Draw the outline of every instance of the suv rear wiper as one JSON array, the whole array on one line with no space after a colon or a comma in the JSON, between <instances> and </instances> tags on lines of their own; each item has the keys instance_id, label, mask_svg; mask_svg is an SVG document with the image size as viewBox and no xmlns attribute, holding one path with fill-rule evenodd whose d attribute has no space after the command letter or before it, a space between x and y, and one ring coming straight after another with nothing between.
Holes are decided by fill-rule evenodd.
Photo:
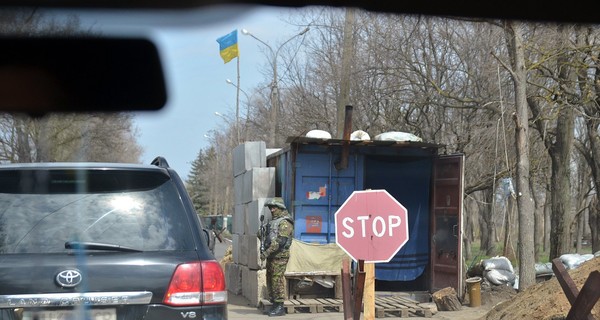
<instances>
[{"instance_id":1,"label":"suv rear wiper","mask_svg":"<svg viewBox=\"0 0 600 320\"><path fill-rule=\"evenodd\" d=\"M65 249L89 250L105 250L109 251L132 252L141 252L143 251L129 247L119 245L104 243L89 242L73 241L66 241L65 244Z\"/></svg>"}]
</instances>

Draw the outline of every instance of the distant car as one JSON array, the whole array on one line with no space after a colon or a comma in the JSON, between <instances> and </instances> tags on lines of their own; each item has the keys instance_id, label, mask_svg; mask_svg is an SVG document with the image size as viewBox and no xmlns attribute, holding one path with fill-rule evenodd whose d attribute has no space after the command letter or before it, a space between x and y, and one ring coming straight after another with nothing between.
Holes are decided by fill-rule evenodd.
<instances>
[{"instance_id":1,"label":"distant car","mask_svg":"<svg viewBox=\"0 0 600 320\"><path fill-rule=\"evenodd\" d=\"M210 251L208 231L203 229L181 180L163 158L157 158L152 165L94 163L0 164L0 319L99 319L106 320L161 319L227 319L227 293L223 270Z\"/></svg>"}]
</instances>

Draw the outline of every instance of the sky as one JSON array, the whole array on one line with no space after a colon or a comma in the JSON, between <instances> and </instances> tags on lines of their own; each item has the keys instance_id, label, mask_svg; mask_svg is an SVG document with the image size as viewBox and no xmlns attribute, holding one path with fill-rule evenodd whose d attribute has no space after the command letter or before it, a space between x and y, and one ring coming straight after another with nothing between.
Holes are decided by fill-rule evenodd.
<instances>
[{"instance_id":1,"label":"sky","mask_svg":"<svg viewBox=\"0 0 600 320\"><path fill-rule=\"evenodd\" d=\"M216 9L209 9L208 13L191 12L175 18L166 18L150 14L141 16L128 14L120 15L96 13L92 15L80 14L82 22L105 34L122 34L137 35L151 38L158 46L166 75L168 98L166 106L160 111L135 113L135 125L138 130L138 142L144 150L141 161L148 164L157 156L165 157L170 166L178 172L182 179L187 179L193 162L201 149L208 147L211 131L226 127L226 122L235 120L236 88L225 81L230 78L235 85L237 77L237 60L225 64L219 54L219 46L216 39L238 29L240 88L247 93L266 81L262 72L268 61L264 45L251 37L242 34L240 29L245 29L274 48L304 29L284 22L290 16L286 8L258 8L240 7L238 11L223 13ZM245 94L240 93L240 106L244 105ZM244 108L240 109L240 118L244 115ZM198 21L210 21L205 24ZM225 115L220 117L215 112Z\"/></svg>"}]
</instances>

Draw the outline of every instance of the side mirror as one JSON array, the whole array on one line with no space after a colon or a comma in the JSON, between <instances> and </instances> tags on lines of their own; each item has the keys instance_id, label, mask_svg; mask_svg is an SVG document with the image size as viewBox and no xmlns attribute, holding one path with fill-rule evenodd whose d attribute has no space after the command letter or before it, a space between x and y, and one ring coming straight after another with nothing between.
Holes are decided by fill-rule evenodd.
<instances>
[{"instance_id":1,"label":"side mirror","mask_svg":"<svg viewBox=\"0 0 600 320\"><path fill-rule=\"evenodd\" d=\"M211 251L211 253L214 249L214 241L215 240L211 239L210 232L212 232L212 230L208 230L204 228L201 230L204 232L206 239L206 240L208 247ZM214 255L214 252L213 253Z\"/></svg>"}]
</instances>

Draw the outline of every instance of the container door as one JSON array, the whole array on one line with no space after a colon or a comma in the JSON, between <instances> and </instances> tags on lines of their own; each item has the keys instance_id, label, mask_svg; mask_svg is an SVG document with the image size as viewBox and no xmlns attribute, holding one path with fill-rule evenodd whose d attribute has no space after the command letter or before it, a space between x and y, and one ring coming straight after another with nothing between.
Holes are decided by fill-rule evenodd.
<instances>
[{"instance_id":1,"label":"container door","mask_svg":"<svg viewBox=\"0 0 600 320\"><path fill-rule=\"evenodd\" d=\"M431 226L432 230L431 247L431 268L432 292L447 287L453 287L460 294L463 288L462 273L462 206L464 162L464 155L441 156L434 161L433 180L432 213Z\"/></svg>"},{"instance_id":2,"label":"container door","mask_svg":"<svg viewBox=\"0 0 600 320\"><path fill-rule=\"evenodd\" d=\"M294 198L295 238L305 242L325 244L335 242L335 222L334 215L337 210L359 185L362 186L362 182L357 176L357 157L353 155L348 158L348 167L343 170L336 170L334 161L339 156L328 149L321 153L297 152L295 167L295 193Z\"/></svg>"}]
</instances>

